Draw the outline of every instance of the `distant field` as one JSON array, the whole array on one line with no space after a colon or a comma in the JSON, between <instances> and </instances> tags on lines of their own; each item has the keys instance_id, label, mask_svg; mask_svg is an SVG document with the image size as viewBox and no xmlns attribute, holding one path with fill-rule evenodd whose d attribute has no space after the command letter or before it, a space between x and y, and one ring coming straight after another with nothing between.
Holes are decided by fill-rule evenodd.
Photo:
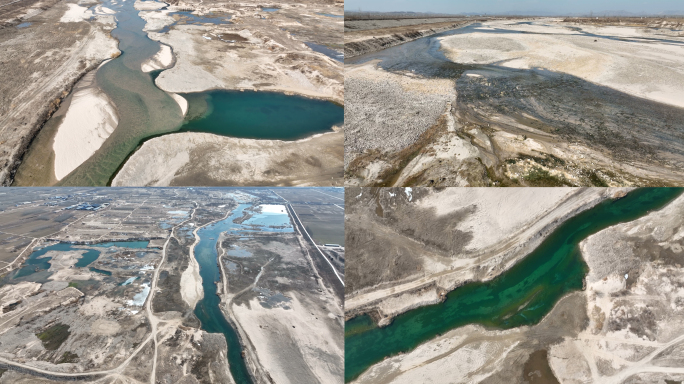
<instances>
[{"instance_id":1,"label":"distant field","mask_svg":"<svg viewBox=\"0 0 684 384\"><path fill-rule=\"evenodd\" d=\"M320 244L327 243L333 243L344 245L344 191L340 188L294 188L296 189L279 190L278 194L289 201L292 206L314 241Z\"/></svg>"}]
</instances>

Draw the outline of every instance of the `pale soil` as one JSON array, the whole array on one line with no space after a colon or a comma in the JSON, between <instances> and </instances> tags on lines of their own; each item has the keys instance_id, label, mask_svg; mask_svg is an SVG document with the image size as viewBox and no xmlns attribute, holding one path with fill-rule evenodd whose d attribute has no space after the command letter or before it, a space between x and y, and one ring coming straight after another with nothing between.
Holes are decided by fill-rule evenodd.
<instances>
[{"instance_id":1,"label":"pale soil","mask_svg":"<svg viewBox=\"0 0 684 384\"><path fill-rule=\"evenodd\" d=\"M445 55L454 62L472 64L497 64L505 67L526 69L541 68L569 74L637 96L684 108L684 59L681 54L681 46L659 43L632 41L641 38L665 38L660 32L647 28L609 26L605 27L563 22L555 19L537 20L534 25L519 24L515 21L487 21L482 29L489 29L486 33L471 33L440 38ZM623 41L603 39L573 31L569 27L578 27L584 31L598 35L630 38ZM666 38L684 42L684 38L666 36ZM503 30L522 32L512 35ZM500 28L502 33L495 33Z\"/></svg>"},{"instance_id":2,"label":"pale soil","mask_svg":"<svg viewBox=\"0 0 684 384\"><path fill-rule=\"evenodd\" d=\"M548 350L548 364L555 379L562 383L653 383L678 382L684 379L681 356L684 343L684 275L681 269L684 258L682 221L684 216L684 196L664 208L634 221L611 227L589 237L580 244L582 254L590 269L586 279L586 290L566 295L538 325L521 327L505 331L487 330L479 326L470 325L454 329L427 342L407 353L391 357L373 366L358 378L354 383L410 383L414 382L451 383L482 383L527 382L530 378L524 375L523 363L534 350Z\"/></svg>"},{"instance_id":3,"label":"pale soil","mask_svg":"<svg viewBox=\"0 0 684 384\"><path fill-rule=\"evenodd\" d=\"M78 78L101 62L119 53L116 40L109 36L109 32L113 27L111 15L96 15L95 21L81 21L59 22L63 16L70 20L77 20L76 13L80 12L84 16L81 7L71 3L60 2L54 5L49 4L47 10L28 11L23 20L34 23L28 27L20 29L12 27L3 29L0 35L0 49L4 52L0 67L1 78L0 95L0 180L4 185L10 184L15 170L29 143L48 116L54 112Z\"/></svg>"},{"instance_id":4,"label":"pale soil","mask_svg":"<svg viewBox=\"0 0 684 384\"><path fill-rule=\"evenodd\" d=\"M679 381L684 378L681 355L684 338L684 274L681 267L684 263L682 219L684 215L684 198L681 197L664 208L632 222L616 225L592 236L581 243L582 253L590 268L585 294L588 300L586 310L590 317L590 324L575 338L569 338L552 348L549 355L550 364L561 383L602 383L655 382L666 379Z\"/></svg>"},{"instance_id":5,"label":"pale soil","mask_svg":"<svg viewBox=\"0 0 684 384\"><path fill-rule=\"evenodd\" d=\"M512 266L531 251L555 228L566 219L621 191L616 189L527 188L511 190L480 188L464 189L452 188L435 194L426 188L413 188L410 203L406 191L399 188L380 191L378 197L371 197L370 188L357 189L348 190L346 221L348 243L351 236L361 236L360 243L367 236L378 248L358 249L348 248L346 271L348 289L345 295L345 313L347 317L371 312L378 316L382 324L387 324L393 317L410 309L440 301L443 294L468 281L477 280L484 281L491 280ZM376 283L369 284L362 275L377 258L379 248L388 253L409 254L413 270L405 270L397 277L374 277ZM374 198L379 200L385 215L397 215L391 222L411 220L416 222L413 229L405 223L397 225L378 219L372 207ZM418 228L437 225L423 235ZM462 242L454 243L453 238L463 238ZM414 198L413 194L422 194L420 198ZM443 236L437 232L449 230Z\"/></svg>"},{"instance_id":6,"label":"pale soil","mask_svg":"<svg viewBox=\"0 0 684 384\"><path fill-rule=\"evenodd\" d=\"M493 384L508 383L535 383L523 374L523 365L529 354L539 349L543 349L567 336L576 335L585 323L586 315L576 310L578 305L584 305L583 296L579 293L573 293L561 299L553 310L537 325L520 327L507 330L497 330L487 329L479 325L468 325L453 329L426 342L409 352L390 357L371 367L352 382L358 384L406 384L420 382L439 384L454 383L472 384L481 383Z\"/></svg>"},{"instance_id":7,"label":"pale soil","mask_svg":"<svg viewBox=\"0 0 684 384\"><path fill-rule=\"evenodd\" d=\"M160 51L153 56L149 59L141 64L141 70L144 72L150 72L155 70L168 68L173 62L174 57L171 49L168 45L161 44Z\"/></svg>"},{"instance_id":8,"label":"pale soil","mask_svg":"<svg viewBox=\"0 0 684 384\"><path fill-rule=\"evenodd\" d=\"M255 14L251 5L213 3L213 7L197 4L183 4L199 13L210 11L228 12L232 14L231 25L176 25L168 32L163 34L149 31L150 37L172 47L176 58L176 64L157 78L156 84L163 90L176 93L201 91L218 88L223 89L234 89L267 90L292 93L336 101L342 103L344 99L342 64L322 54L312 51L296 37L280 28L290 26L292 16L317 20L309 24L294 24L314 28L325 28L321 33L324 39L330 39L338 28L340 38L342 34L342 22L318 15L313 12L330 12L337 13L334 7L309 4L302 4L292 7L293 15L283 10L276 14ZM141 15L157 28L172 22L165 9L157 12L146 12ZM238 35L239 39L221 38L223 34ZM289 8L285 3L282 8Z\"/></svg>"},{"instance_id":9,"label":"pale soil","mask_svg":"<svg viewBox=\"0 0 684 384\"><path fill-rule=\"evenodd\" d=\"M233 305L232 309L236 320L251 340L262 366L276 383L292 383L309 382L332 383L339 382L341 371L329 358L334 357L341 357L344 353L342 345L336 342L341 338L333 332L340 332L340 328L330 328L327 323L330 311L339 312L338 308L327 308L296 292L287 292L292 301L288 302L289 309L278 308L268 309L262 307L257 299L250 300L249 305ZM303 380L308 377L311 381Z\"/></svg>"},{"instance_id":10,"label":"pale soil","mask_svg":"<svg viewBox=\"0 0 684 384\"><path fill-rule=\"evenodd\" d=\"M113 180L112 186L158 186L181 185L264 185L274 186L285 185L338 185L342 184L343 150L343 130L319 135L296 141L260 140L230 138L212 134L187 132L161 136L145 142L141 148L131 156Z\"/></svg>"},{"instance_id":11,"label":"pale soil","mask_svg":"<svg viewBox=\"0 0 684 384\"><path fill-rule=\"evenodd\" d=\"M203 298L204 294L202 283L202 278L199 272L200 267L194 255L194 249L201 239L196 232L202 227L197 227L193 232L195 239L194 243L190 247L189 263L187 269L182 273L180 282L182 299L187 303L190 308L195 308L198 302Z\"/></svg>"},{"instance_id":12,"label":"pale soil","mask_svg":"<svg viewBox=\"0 0 684 384\"><path fill-rule=\"evenodd\" d=\"M97 151L118 125L118 116L114 105L106 94L95 85L95 71L86 75L74 88L70 106L58 129L53 141L54 161L55 178L59 181L79 166Z\"/></svg>"},{"instance_id":13,"label":"pale soil","mask_svg":"<svg viewBox=\"0 0 684 384\"><path fill-rule=\"evenodd\" d=\"M420 70L383 70L376 61L346 64L345 69L346 100L345 179L347 185L370 186L661 186L681 185L681 142L676 120L667 120L674 111L651 113L648 108L630 115L626 104L652 102L654 110L682 106L684 84L679 45L645 39L682 40L675 30L626 27L600 27L549 20L534 20L532 25L520 24L524 19L510 20L487 20L471 33L440 37L442 52L450 61L421 64L423 59L407 60L415 68L450 68L456 74L432 77L418 74ZM573 76L574 83L539 91L539 87L525 88L526 75L536 71L544 76ZM578 87L592 87L605 93L605 107L601 111L584 102ZM347 37L345 49L353 47L353 33L371 39L383 29L355 31ZM395 36L369 52L420 38L419 34L400 39ZM435 82L435 90L447 89L443 92L426 93L410 85L423 81ZM568 96L577 91L577 104L571 98L555 103L563 86L568 86ZM571 29L578 27L589 33L611 36L621 40L610 40L581 34ZM489 65L488 69L466 69L462 65ZM521 79L499 80L517 75L510 69L520 69ZM410 54L396 47L393 56ZM624 126L633 126L631 131L623 131ZM637 142L649 145L632 146ZM612 133L606 134L606 124Z\"/></svg>"},{"instance_id":14,"label":"pale soil","mask_svg":"<svg viewBox=\"0 0 684 384\"><path fill-rule=\"evenodd\" d=\"M31 295L40 289L41 284L30 282L22 282L17 284L0 287L0 320L4 316L8 316L1 310L4 308L23 299L24 298Z\"/></svg>"}]
</instances>

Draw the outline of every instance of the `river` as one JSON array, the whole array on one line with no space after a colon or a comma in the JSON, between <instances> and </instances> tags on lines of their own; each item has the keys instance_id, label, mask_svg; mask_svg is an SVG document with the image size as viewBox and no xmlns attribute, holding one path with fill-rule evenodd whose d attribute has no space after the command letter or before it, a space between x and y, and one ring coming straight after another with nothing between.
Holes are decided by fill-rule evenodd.
<instances>
[{"instance_id":1,"label":"river","mask_svg":"<svg viewBox=\"0 0 684 384\"><path fill-rule=\"evenodd\" d=\"M168 94L157 87L154 82L160 71L146 73L141 71L141 64L160 50L160 44L150 39L143 29L146 23L134 6L135 1L105 0L103 5L115 11L117 24L111 35L118 40L121 55L103 65L96 73L96 84L114 102L119 118L118 126L93 155L56 184L66 186L107 186L128 157L147 139L181 130L188 131L209 132L225 136L261 139L277 139L292 140L331 130L331 126L343 123L343 107L327 101L267 92L210 91L182 95L189 99L190 110L187 118L183 117L179 106ZM46 185L52 182L55 176L36 173L50 173L50 169L36 170L35 163L41 165L53 161L46 155L52 153L52 140L69 104L65 102L62 108L44 125L49 128L37 136L17 172L18 176L15 185L30 183L34 185ZM231 17L225 14L225 21Z\"/></svg>"},{"instance_id":2,"label":"river","mask_svg":"<svg viewBox=\"0 0 684 384\"><path fill-rule=\"evenodd\" d=\"M264 213L254 214L251 218L240 224L235 223L235 220L242 217L244 212L252 204L240 204L229 217L200 229L197 233L200 239L194 250L195 257L199 264L204 292L204 297L197 305L194 312L200 321L202 330L212 333L222 333L226 339L228 346L228 360L232 376L237 384L249 384L253 382L242 355L242 348L237 332L226 319L220 307L221 300L217 293L217 284L221 283L221 275L218 263L217 242L222 232L239 233L249 236L249 232L261 231L276 232L290 232L294 230L287 214Z\"/></svg>"},{"instance_id":3,"label":"river","mask_svg":"<svg viewBox=\"0 0 684 384\"><path fill-rule=\"evenodd\" d=\"M375 363L382 361L385 357L412 350L420 344L452 329L475 323L494 329L505 329L538 323L566 293L581 290L588 269L579 249L579 243L589 236L615 224L632 221L664 206L684 192L681 188L644 188L633 191L623 198L616 200L606 200L594 207L571 218L557 228L533 251L514 266L491 281L470 283L462 286L449 293L445 301L439 304L418 308L397 316L389 326L378 328L366 314L347 321L345 328L345 382L353 380Z\"/></svg>"}]
</instances>

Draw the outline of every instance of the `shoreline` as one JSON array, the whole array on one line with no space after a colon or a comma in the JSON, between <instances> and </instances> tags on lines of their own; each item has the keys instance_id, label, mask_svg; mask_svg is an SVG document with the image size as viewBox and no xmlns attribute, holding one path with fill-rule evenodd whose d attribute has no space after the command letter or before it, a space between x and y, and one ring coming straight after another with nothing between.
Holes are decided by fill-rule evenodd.
<instances>
[{"instance_id":1,"label":"shoreline","mask_svg":"<svg viewBox=\"0 0 684 384\"><path fill-rule=\"evenodd\" d=\"M394 283L385 283L382 288L376 286L363 289L350 295L345 295L345 321L367 313L380 328L390 324L395 317L412 309L441 302L446 298L446 294L469 282L475 281L475 276L463 279L453 275L450 280L448 275L462 273L462 271L448 269L419 279L409 277L402 282ZM471 257L480 258L489 256L486 260L477 261L486 266L493 258L500 259L498 263L505 266L492 271L478 281L490 281L520 262L538 246L550 234L567 220L607 199L614 198L630 188L611 188L597 196L581 196L589 188L582 188L560 202L544 216L546 223L535 222L501 242L519 244L512 248L505 243L502 250L488 248ZM574 198L578 200L579 193L581 200L566 208L564 212L553 212L560 210ZM515 239L531 231L522 242L516 243ZM391 292L382 297L382 291ZM536 224L544 226L534 229ZM500 248L497 243L494 247Z\"/></svg>"}]
</instances>

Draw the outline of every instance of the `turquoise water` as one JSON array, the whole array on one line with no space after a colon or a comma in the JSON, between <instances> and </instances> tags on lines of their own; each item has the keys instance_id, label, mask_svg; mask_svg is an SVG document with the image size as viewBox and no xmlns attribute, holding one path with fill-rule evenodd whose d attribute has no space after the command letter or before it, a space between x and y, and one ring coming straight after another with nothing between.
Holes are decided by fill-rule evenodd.
<instances>
[{"instance_id":1,"label":"turquoise water","mask_svg":"<svg viewBox=\"0 0 684 384\"><path fill-rule=\"evenodd\" d=\"M246 91L211 91L198 94L182 94L189 102L188 117L179 131L205 132L240 138L294 140L306 137L317 133L330 132L333 125L340 124L344 121L343 108L331 102L297 96L289 96L281 93Z\"/></svg>"},{"instance_id":2,"label":"turquoise water","mask_svg":"<svg viewBox=\"0 0 684 384\"><path fill-rule=\"evenodd\" d=\"M42 257L47 253L51 251L68 252L68 251L81 250L85 251L74 266L77 267L86 267L97 259L101 255L100 251L84 248L84 245L79 245L67 243L57 243L33 251L29 258L24 262L25 266L20 269L14 274L13 278L18 278L30 275L39 271L49 269L51 257ZM94 244L87 246L94 247L101 247L108 248L114 246L124 248L147 248L149 241L134 241L132 242L111 242ZM98 270L90 268L96 272L111 275L111 272Z\"/></svg>"},{"instance_id":3,"label":"turquoise water","mask_svg":"<svg viewBox=\"0 0 684 384\"><path fill-rule=\"evenodd\" d=\"M664 206L683 193L682 188L643 188L632 192L622 199L605 201L563 223L555 230L532 252L517 264L493 280L466 284L449 293L443 303L419 308L397 316L388 327L378 328L366 314L347 321L345 325L345 381L351 381L371 366L387 357L412 350L422 343L450 330L467 324L476 323L496 329L505 329L538 323L566 293L582 289L584 278L588 269L582 257L578 244L587 237L608 227L623 222L632 221Z\"/></svg>"},{"instance_id":4,"label":"turquoise water","mask_svg":"<svg viewBox=\"0 0 684 384\"><path fill-rule=\"evenodd\" d=\"M245 224L237 224L233 221L243 216L243 211L252 205L246 204L240 204L231 214L228 218L198 230L199 241L194 250L195 257L200 266L200 273L204 290L204 297L197 305L194 312L200 321L203 330L213 333L222 333L226 339L228 346L228 359L231 373L237 384L248 384L253 382L241 354L242 350L238 336L235 330L224 316L219 306L221 300L217 294L217 286L220 282L220 271L217 264L217 240L222 232L235 233L246 231L254 231L254 228ZM283 230L266 227L274 223L281 224L285 221L281 218L276 219L267 214L260 214L251 219L253 225L262 225L259 230L279 232ZM284 216L289 219L289 215L279 215Z\"/></svg>"},{"instance_id":5,"label":"turquoise water","mask_svg":"<svg viewBox=\"0 0 684 384\"><path fill-rule=\"evenodd\" d=\"M267 12L275 12L280 10L280 8L262 8L262 11Z\"/></svg>"}]
</instances>

